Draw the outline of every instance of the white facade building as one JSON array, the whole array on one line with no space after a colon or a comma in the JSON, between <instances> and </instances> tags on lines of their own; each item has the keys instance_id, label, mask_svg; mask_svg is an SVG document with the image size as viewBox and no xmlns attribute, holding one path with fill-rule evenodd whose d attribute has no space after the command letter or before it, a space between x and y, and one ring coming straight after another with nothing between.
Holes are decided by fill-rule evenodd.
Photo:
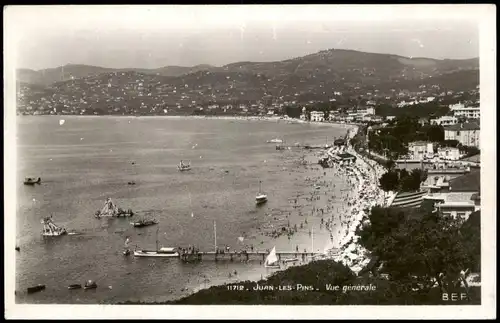
<instances>
[{"instance_id":1,"label":"white facade building","mask_svg":"<svg viewBox=\"0 0 500 323\"><path fill-rule=\"evenodd\" d=\"M436 119L432 119L430 120L432 125L438 125L447 126L454 125L458 123L458 118L454 116L443 116L441 117Z\"/></svg>"},{"instance_id":2,"label":"white facade building","mask_svg":"<svg viewBox=\"0 0 500 323\"><path fill-rule=\"evenodd\" d=\"M411 158L414 160L423 160L425 156L426 157L431 157L435 154L434 153L433 143L429 142L418 141L416 142L410 142L408 146L408 150Z\"/></svg>"},{"instance_id":3,"label":"white facade building","mask_svg":"<svg viewBox=\"0 0 500 323\"><path fill-rule=\"evenodd\" d=\"M324 120L324 112L320 111L311 111L310 115L311 121L316 122L323 122Z\"/></svg>"},{"instance_id":4,"label":"white facade building","mask_svg":"<svg viewBox=\"0 0 500 323\"><path fill-rule=\"evenodd\" d=\"M450 109L453 113L455 117L463 117L467 118L480 119L480 107L465 107L465 105L461 103L457 103L459 104L450 105L449 107Z\"/></svg>"},{"instance_id":5,"label":"white facade building","mask_svg":"<svg viewBox=\"0 0 500 323\"><path fill-rule=\"evenodd\" d=\"M460 158L460 152L458 148L454 147L440 147L439 149L438 147L438 152L439 158L446 160L459 160Z\"/></svg>"},{"instance_id":6,"label":"white facade building","mask_svg":"<svg viewBox=\"0 0 500 323\"><path fill-rule=\"evenodd\" d=\"M480 148L480 126L476 123L464 123L462 124L458 124L446 127L444 132L445 136L444 140L456 140L460 143L465 146L470 146Z\"/></svg>"}]
</instances>

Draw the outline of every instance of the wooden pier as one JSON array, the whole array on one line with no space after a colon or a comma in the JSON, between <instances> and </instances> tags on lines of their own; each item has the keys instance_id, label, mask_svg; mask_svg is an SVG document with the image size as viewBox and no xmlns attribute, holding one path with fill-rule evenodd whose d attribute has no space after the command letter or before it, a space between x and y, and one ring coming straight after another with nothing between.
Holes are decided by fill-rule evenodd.
<instances>
[{"instance_id":1,"label":"wooden pier","mask_svg":"<svg viewBox=\"0 0 500 323\"><path fill-rule=\"evenodd\" d=\"M221 260L238 261L245 261L254 260L265 261L265 259L269 253L265 251L231 252L221 252L217 253L214 251L210 251L208 252L184 253L180 255L181 260L186 261L199 261L208 260L217 261ZM317 256L324 255L321 253L303 252L289 251L291 252L284 251L286 252L276 252L276 256L278 257L279 261L295 258L299 260L303 260Z\"/></svg>"}]
</instances>

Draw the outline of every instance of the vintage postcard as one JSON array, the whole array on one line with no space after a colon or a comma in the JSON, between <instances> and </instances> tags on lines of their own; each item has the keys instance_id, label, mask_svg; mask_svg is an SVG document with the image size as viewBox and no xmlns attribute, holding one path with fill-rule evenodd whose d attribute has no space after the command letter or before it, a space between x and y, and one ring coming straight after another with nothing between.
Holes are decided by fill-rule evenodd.
<instances>
[{"instance_id":1,"label":"vintage postcard","mask_svg":"<svg viewBox=\"0 0 500 323\"><path fill-rule=\"evenodd\" d=\"M296 318L495 318L496 295L496 60L496 18L494 5L294 5L170 6L12 6L4 8L4 175L5 314L7 318L166 318Z\"/></svg>"}]
</instances>

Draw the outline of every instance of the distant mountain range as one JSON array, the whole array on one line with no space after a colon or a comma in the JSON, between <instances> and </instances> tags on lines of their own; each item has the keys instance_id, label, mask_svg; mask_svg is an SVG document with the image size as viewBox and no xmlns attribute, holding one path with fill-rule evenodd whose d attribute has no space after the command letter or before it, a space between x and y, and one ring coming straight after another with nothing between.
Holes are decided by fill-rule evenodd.
<instances>
[{"instance_id":1,"label":"distant mountain range","mask_svg":"<svg viewBox=\"0 0 500 323\"><path fill-rule=\"evenodd\" d=\"M35 71L30 69L17 69L17 80L22 83L35 84L48 86L54 83L114 72L132 72L170 77L180 77L203 71L215 73L240 73L264 76L269 79L278 82L291 82L295 79L309 80L308 84L318 83L317 81L327 80L348 83L355 83L362 82L366 84L375 85L388 81L420 79L441 74L466 70L479 70L479 58L460 60L442 60L426 58L410 58L396 55L368 53L351 50L330 49L309 55L276 62L238 62L219 67L208 65L199 65L191 67L177 66L167 66L155 69L133 68L115 69L96 66L70 64L63 66Z\"/></svg>"}]
</instances>

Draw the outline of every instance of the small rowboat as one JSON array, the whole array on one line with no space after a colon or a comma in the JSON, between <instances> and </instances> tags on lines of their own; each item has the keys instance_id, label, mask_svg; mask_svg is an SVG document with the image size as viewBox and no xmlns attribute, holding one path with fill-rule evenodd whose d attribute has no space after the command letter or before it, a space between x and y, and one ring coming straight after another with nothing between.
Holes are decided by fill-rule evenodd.
<instances>
[{"instance_id":1,"label":"small rowboat","mask_svg":"<svg viewBox=\"0 0 500 323\"><path fill-rule=\"evenodd\" d=\"M37 292L44 290L46 286L41 284L36 285L38 286L29 287L28 286L27 291L29 294Z\"/></svg>"},{"instance_id":2,"label":"small rowboat","mask_svg":"<svg viewBox=\"0 0 500 323\"><path fill-rule=\"evenodd\" d=\"M70 290L77 289L81 289L82 287L82 285L80 284L72 284L68 286L69 291Z\"/></svg>"},{"instance_id":3,"label":"small rowboat","mask_svg":"<svg viewBox=\"0 0 500 323\"><path fill-rule=\"evenodd\" d=\"M135 227L143 227L158 224L158 221L155 219L151 219L145 220L147 219L142 219L140 220L135 222L131 222L131 226L132 225Z\"/></svg>"},{"instance_id":4,"label":"small rowboat","mask_svg":"<svg viewBox=\"0 0 500 323\"><path fill-rule=\"evenodd\" d=\"M91 280L90 280L85 283L84 288L85 290L89 289L93 289L97 288L97 284Z\"/></svg>"}]
</instances>

